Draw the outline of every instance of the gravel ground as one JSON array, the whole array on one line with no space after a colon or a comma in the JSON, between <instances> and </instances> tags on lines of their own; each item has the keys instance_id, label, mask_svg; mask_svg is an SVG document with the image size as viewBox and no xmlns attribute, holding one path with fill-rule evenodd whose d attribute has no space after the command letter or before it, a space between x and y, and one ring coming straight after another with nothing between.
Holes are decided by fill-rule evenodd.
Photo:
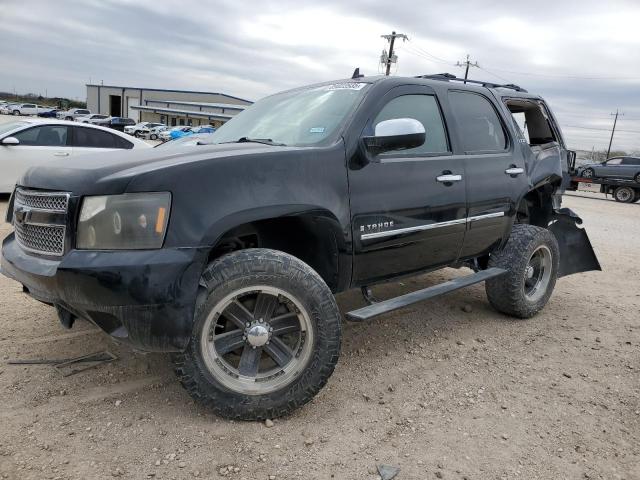
<instances>
[{"instance_id":1,"label":"gravel ground","mask_svg":"<svg viewBox=\"0 0 640 480\"><path fill-rule=\"evenodd\" d=\"M287 418L274 420L273 425L226 421L197 406L179 386L164 355L135 353L118 345L87 322L78 322L72 330L63 330L51 309L23 295L19 284L0 277L0 470L2 478L21 479L183 478L282 479L376 479L378 463L400 467L399 479L640 479L640 288L640 204L621 205L596 195L568 196L564 202L582 215L604 270L561 279L547 308L529 321L514 321L493 311L486 301L483 286L476 286L365 324L345 324L341 361L325 389L308 405ZM67 358L109 348L120 360L65 378L50 366L11 366L6 360L17 358ZM433 284L465 271L446 270L374 289L377 296L386 297ZM356 291L338 296L342 312L364 303ZM10 231L9 224L0 225L0 239ZM0 203L0 215L4 215L6 200Z\"/></svg>"}]
</instances>

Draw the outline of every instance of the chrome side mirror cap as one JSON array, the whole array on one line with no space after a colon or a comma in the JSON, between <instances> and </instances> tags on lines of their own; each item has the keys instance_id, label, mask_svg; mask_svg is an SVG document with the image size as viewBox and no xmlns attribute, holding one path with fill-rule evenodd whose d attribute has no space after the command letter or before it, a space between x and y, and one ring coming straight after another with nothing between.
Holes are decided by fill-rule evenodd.
<instances>
[{"instance_id":1,"label":"chrome side mirror cap","mask_svg":"<svg viewBox=\"0 0 640 480\"><path fill-rule=\"evenodd\" d=\"M368 152L374 155L390 151L412 149L420 146L424 144L426 140L426 132L422 123L416 119L408 118L399 118L382 121L375 126L375 136L363 137L364 144Z\"/></svg>"}]
</instances>

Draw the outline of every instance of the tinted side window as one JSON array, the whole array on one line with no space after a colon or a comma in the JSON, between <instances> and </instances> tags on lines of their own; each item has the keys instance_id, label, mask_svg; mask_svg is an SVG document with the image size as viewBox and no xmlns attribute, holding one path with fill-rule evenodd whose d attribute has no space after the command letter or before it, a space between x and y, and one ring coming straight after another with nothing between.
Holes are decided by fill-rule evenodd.
<instances>
[{"instance_id":1,"label":"tinted side window","mask_svg":"<svg viewBox=\"0 0 640 480\"><path fill-rule=\"evenodd\" d=\"M47 125L24 130L13 135L16 138L20 141L20 145L35 146L52 146L59 147L67 145L68 127L60 125Z\"/></svg>"},{"instance_id":2,"label":"tinted side window","mask_svg":"<svg viewBox=\"0 0 640 480\"><path fill-rule=\"evenodd\" d=\"M628 157L624 159L622 163L624 165L640 165L640 158L638 158Z\"/></svg>"},{"instance_id":3,"label":"tinted side window","mask_svg":"<svg viewBox=\"0 0 640 480\"><path fill-rule=\"evenodd\" d=\"M500 120L492 104L483 96L475 93L458 91L449 91L449 97L450 103L458 124L460 137L463 144L464 152L488 152L503 151L507 146L507 140Z\"/></svg>"},{"instance_id":4,"label":"tinted side window","mask_svg":"<svg viewBox=\"0 0 640 480\"><path fill-rule=\"evenodd\" d=\"M426 141L422 146L411 149L405 150L401 153L415 153L419 154L432 153L444 153L449 151L447 139L441 113L437 102L434 96L430 95L404 95L393 99L388 102L377 115L373 123L373 127L382 121L399 118L412 118L421 122L425 128L426 132Z\"/></svg>"},{"instance_id":5,"label":"tinted side window","mask_svg":"<svg viewBox=\"0 0 640 480\"><path fill-rule=\"evenodd\" d=\"M114 139L114 136L110 133L95 129L78 127L74 127L74 146L80 147L101 148L118 148Z\"/></svg>"},{"instance_id":6,"label":"tinted side window","mask_svg":"<svg viewBox=\"0 0 640 480\"><path fill-rule=\"evenodd\" d=\"M115 143L115 148L124 149L132 149L133 147L133 143L119 136L115 135L113 135Z\"/></svg>"}]
</instances>

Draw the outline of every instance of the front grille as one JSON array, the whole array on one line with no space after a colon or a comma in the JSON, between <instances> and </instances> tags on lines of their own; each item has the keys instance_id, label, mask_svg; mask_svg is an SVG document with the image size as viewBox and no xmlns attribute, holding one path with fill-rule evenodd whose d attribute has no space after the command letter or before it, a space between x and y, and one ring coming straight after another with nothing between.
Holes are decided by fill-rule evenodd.
<instances>
[{"instance_id":1,"label":"front grille","mask_svg":"<svg viewBox=\"0 0 640 480\"><path fill-rule=\"evenodd\" d=\"M15 192L13 221L16 239L21 248L32 253L55 256L62 256L65 252L65 244L67 215L70 194L63 192L48 192L22 189L18 188Z\"/></svg>"},{"instance_id":2,"label":"front grille","mask_svg":"<svg viewBox=\"0 0 640 480\"><path fill-rule=\"evenodd\" d=\"M29 190L17 189L15 193L15 202L28 207L41 210L45 210L55 212L67 213L69 195L66 193L52 193Z\"/></svg>"},{"instance_id":3,"label":"front grille","mask_svg":"<svg viewBox=\"0 0 640 480\"><path fill-rule=\"evenodd\" d=\"M60 256L64 254L65 227L61 226L22 224L16 223L15 228L16 237L20 245L26 250L43 254Z\"/></svg>"}]
</instances>

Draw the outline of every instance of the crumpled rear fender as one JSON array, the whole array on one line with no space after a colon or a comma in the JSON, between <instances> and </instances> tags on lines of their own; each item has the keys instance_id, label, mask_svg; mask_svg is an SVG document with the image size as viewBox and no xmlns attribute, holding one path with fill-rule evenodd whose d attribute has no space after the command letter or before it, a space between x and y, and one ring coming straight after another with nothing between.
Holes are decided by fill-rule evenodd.
<instances>
[{"instance_id":1,"label":"crumpled rear fender","mask_svg":"<svg viewBox=\"0 0 640 480\"><path fill-rule=\"evenodd\" d=\"M559 244L560 256L560 261L558 277L561 277L577 273L596 270L601 272L601 267L585 230L577 226L582 224L582 219L570 209L566 208L554 209L548 229L554 234Z\"/></svg>"}]
</instances>

